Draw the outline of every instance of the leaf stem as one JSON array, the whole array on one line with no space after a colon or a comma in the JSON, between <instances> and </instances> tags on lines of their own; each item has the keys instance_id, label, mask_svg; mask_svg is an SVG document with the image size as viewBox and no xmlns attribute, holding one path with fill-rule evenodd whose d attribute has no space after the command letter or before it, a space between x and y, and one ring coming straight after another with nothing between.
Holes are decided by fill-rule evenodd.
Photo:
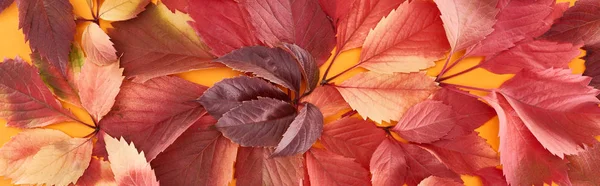
<instances>
[{"instance_id":1,"label":"leaf stem","mask_svg":"<svg viewBox=\"0 0 600 186\"><path fill-rule=\"evenodd\" d=\"M436 78L435 81L438 81L444 74L447 70L448 69L446 69L454 53L451 50L451 52L448 56L443 66L441 71Z\"/></svg>"},{"instance_id":2,"label":"leaf stem","mask_svg":"<svg viewBox=\"0 0 600 186\"><path fill-rule=\"evenodd\" d=\"M327 76L335 61L340 53L339 50L336 49L336 52L333 57L331 62L329 64L325 71L322 79L321 80L321 85L323 85L327 83L326 80Z\"/></svg>"},{"instance_id":3,"label":"leaf stem","mask_svg":"<svg viewBox=\"0 0 600 186\"><path fill-rule=\"evenodd\" d=\"M343 114L342 114L341 118L351 117L352 116L358 113L356 110L351 110L347 112Z\"/></svg>"},{"instance_id":4,"label":"leaf stem","mask_svg":"<svg viewBox=\"0 0 600 186\"><path fill-rule=\"evenodd\" d=\"M346 73L356 68L363 63L360 62L354 65L355 66L350 67L347 69L337 74L332 77L325 80L320 83L325 84Z\"/></svg>"},{"instance_id":5,"label":"leaf stem","mask_svg":"<svg viewBox=\"0 0 600 186\"><path fill-rule=\"evenodd\" d=\"M438 82L444 81L445 80L450 79L455 77L469 72L478 68L479 68L481 63L476 65L475 65L465 70L455 74L451 75L447 77L445 77L438 79Z\"/></svg>"}]
</instances>

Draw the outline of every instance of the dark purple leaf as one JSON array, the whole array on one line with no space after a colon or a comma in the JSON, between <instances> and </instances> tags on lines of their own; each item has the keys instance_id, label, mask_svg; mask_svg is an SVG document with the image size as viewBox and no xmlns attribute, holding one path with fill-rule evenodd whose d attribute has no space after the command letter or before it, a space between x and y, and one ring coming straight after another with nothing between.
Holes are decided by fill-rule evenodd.
<instances>
[{"instance_id":1,"label":"dark purple leaf","mask_svg":"<svg viewBox=\"0 0 600 186\"><path fill-rule=\"evenodd\" d=\"M319 108L310 103L306 103L302 109L291 124L287 130L283 135L283 139L279 143L276 149L273 154L273 156L288 156L293 155L299 153L305 153L320 136L323 130L323 116L319 110Z\"/></svg>"}]
</instances>

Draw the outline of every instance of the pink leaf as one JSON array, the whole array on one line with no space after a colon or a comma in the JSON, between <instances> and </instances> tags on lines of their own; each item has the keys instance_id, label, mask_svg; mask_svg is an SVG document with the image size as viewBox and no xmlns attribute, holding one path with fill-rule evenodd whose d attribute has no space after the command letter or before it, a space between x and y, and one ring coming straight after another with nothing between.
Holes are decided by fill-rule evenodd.
<instances>
[{"instance_id":1,"label":"pink leaf","mask_svg":"<svg viewBox=\"0 0 600 186\"><path fill-rule=\"evenodd\" d=\"M409 170L405 157L405 153L402 148L398 142L391 138L385 138L381 143L376 149L370 162L370 171L372 175L372 184L379 186L392 186L403 185Z\"/></svg>"},{"instance_id":2,"label":"pink leaf","mask_svg":"<svg viewBox=\"0 0 600 186\"><path fill-rule=\"evenodd\" d=\"M333 24L337 27L337 23L345 16L349 13L351 8L355 1L356 0L319 0L319 3L324 12L327 14L328 18L332 20Z\"/></svg>"},{"instance_id":3,"label":"pink leaf","mask_svg":"<svg viewBox=\"0 0 600 186\"><path fill-rule=\"evenodd\" d=\"M119 63L116 62L106 66L99 66L92 62L88 62L83 66L80 78L78 80L78 84L82 105L88 112L96 122L100 121L111 109L115 103L115 99L120 89L124 77L122 76L123 70L119 68Z\"/></svg>"},{"instance_id":4,"label":"pink leaf","mask_svg":"<svg viewBox=\"0 0 600 186\"><path fill-rule=\"evenodd\" d=\"M456 89L452 89L442 88L433 95L433 100L441 101L445 104L451 106L453 110L457 116L457 124L443 139L453 139L453 138L469 134L474 130L479 127L492 118L496 116L495 110L483 102L477 99L472 97L464 94L468 92L462 92Z\"/></svg>"},{"instance_id":5,"label":"pink leaf","mask_svg":"<svg viewBox=\"0 0 600 186\"><path fill-rule=\"evenodd\" d=\"M429 144L423 144L422 146L429 150L441 160L444 164L455 172L461 174L468 174L473 175L479 170L489 167L494 167L500 164L498 160L497 154L486 141L475 133L473 131L472 133L464 136L458 137L454 139L449 139L437 141Z\"/></svg>"},{"instance_id":6,"label":"pink leaf","mask_svg":"<svg viewBox=\"0 0 600 186\"><path fill-rule=\"evenodd\" d=\"M235 176L237 185L242 186L269 185L273 185L290 186L299 185L304 177L303 162L302 155L297 155L285 157L270 157L274 150L266 148L257 148L241 147L238 152L235 170Z\"/></svg>"},{"instance_id":7,"label":"pink leaf","mask_svg":"<svg viewBox=\"0 0 600 186\"><path fill-rule=\"evenodd\" d=\"M583 74L584 76L588 76L592 78L590 85L596 88L600 88L600 44L595 44L597 45L587 46L583 47L586 51L586 56L584 57L585 63L585 70Z\"/></svg>"},{"instance_id":8,"label":"pink leaf","mask_svg":"<svg viewBox=\"0 0 600 186\"><path fill-rule=\"evenodd\" d=\"M404 157L409 168L409 170L405 176L407 185L416 185L424 179L430 176L435 176L447 178L450 178L455 181L462 183L459 175L449 169L432 154L418 146L411 144L400 144L404 151Z\"/></svg>"},{"instance_id":9,"label":"pink leaf","mask_svg":"<svg viewBox=\"0 0 600 186\"><path fill-rule=\"evenodd\" d=\"M457 117L450 106L444 104L438 101L425 101L420 103L419 103L409 109L398 123L392 130L406 140L419 143L427 143L436 141L447 135L457 124Z\"/></svg>"},{"instance_id":10,"label":"pink leaf","mask_svg":"<svg viewBox=\"0 0 600 186\"><path fill-rule=\"evenodd\" d=\"M335 185L354 186L368 186L372 184L369 181L369 173L359 164L353 161L353 159L334 154L328 151L320 149L312 148L305 154L307 170L311 185L316 185L331 186Z\"/></svg>"},{"instance_id":11,"label":"pink leaf","mask_svg":"<svg viewBox=\"0 0 600 186\"><path fill-rule=\"evenodd\" d=\"M584 151L576 155L566 157L569 162L569 177L574 186L596 185L600 185L600 178L597 171L600 169L600 145L596 144L595 146L586 148Z\"/></svg>"},{"instance_id":12,"label":"pink leaf","mask_svg":"<svg viewBox=\"0 0 600 186\"><path fill-rule=\"evenodd\" d=\"M367 168L374 152L377 147L385 138L385 132L377 127L375 123L356 118L346 117L325 125L321 138L321 142L325 148L334 153L347 157L356 159L363 167Z\"/></svg>"},{"instance_id":13,"label":"pink leaf","mask_svg":"<svg viewBox=\"0 0 600 186\"><path fill-rule=\"evenodd\" d=\"M482 181L483 184L487 186L508 186L508 184L506 181L506 179L503 174L502 170L498 169L494 167L490 167L479 170L476 174L476 175L480 177Z\"/></svg>"},{"instance_id":14,"label":"pink leaf","mask_svg":"<svg viewBox=\"0 0 600 186\"><path fill-rule=\"evenodd\" d=\"M440 185L449 186L463 186L464 184L448 178L444 178L435 176L430 176L419 183L418 186L436 186Z\"/></svg>"},{"instance_id":15,"label":"pink leaf","mask_svg":"<svg viewBox=\"0 0 600 186\"><path fill-rule=\"evenodd\" d=\"M337 89L332 86L326 85L322 85L324 86L319 86L310 94L306 96L301 99L302 102L308 102L318 107L322 114L324 118L335 115L337 113L347 109L350 109L350 105L348 105L342 96Z\"/></svg>"},{"instance_id":16,"label":"pink leaf","mask_svg":"<svg viewBox=\"0 0 600 186\"><path fill-rule=\"evenodd\" d=\"M138 153L138 151L133 143L129 143L122 138L118 140L108 135L104 135L104 140L106 143L106 147L111 164L111 169L115 176L116 183L121 186L129 185L150 186L157 186L159 185L154 172L144 156L144 152Z\"/></svg>"},{"instance_id":17,"label":"pink leaf","mask_svg":"<svg viewBox=\"0 0 600 186\"><path fill-rule=\"evenodd\" d=\"M83 33L82 40L82 45L86 53L87 60L102 66L103 65L107 65L113 63L117 61L116 51L113 46L113 44L110 40L109 36L102 30L98 24L94 23L90 23L86 28Z\"/></svg>"},{"instance_id":18,"label":"pink leaf","mask_svg":"<svg viewBox=\"0 0 600 186\"><path fill-rule=\"evenodd\" d=\"M0 0L0 13L7 8L12 4L14 0Z\"/></svg>"}]
</instances>

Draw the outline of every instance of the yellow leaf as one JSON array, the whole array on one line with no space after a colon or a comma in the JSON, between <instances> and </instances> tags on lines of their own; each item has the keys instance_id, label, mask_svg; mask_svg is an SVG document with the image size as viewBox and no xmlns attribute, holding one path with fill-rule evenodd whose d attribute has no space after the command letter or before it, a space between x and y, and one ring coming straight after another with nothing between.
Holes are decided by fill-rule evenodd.
<instances>
[{"instance_id":1,"label":"yellow leaf","mask_svg":"<svg viewBox=\"0 0 600 186\"><path fill-rule=\"evenodd\" d=\"M141 12L143 11L145 6L151 1L149 0L107 0L101 5L99 13L99 17L104 20L113 21L121 21L131 19L137 16Z\"/></svg>"}]
</instances>

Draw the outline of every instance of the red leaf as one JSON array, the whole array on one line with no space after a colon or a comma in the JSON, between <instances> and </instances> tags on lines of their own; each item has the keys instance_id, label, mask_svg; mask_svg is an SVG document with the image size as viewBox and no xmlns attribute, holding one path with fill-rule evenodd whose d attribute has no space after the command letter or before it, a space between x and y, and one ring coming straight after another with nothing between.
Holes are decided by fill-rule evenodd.
<instances>
[{"instance_id":1,"label":"red leaf","mask_svg":"<svg viewBox=\"0 0 600 186\"><path fill-rule=\"evenodd\" d=\"M419 147L415 145L409 144L404 144L400 143L400 145L404 151L404 157L409 168L408 172L405 176L407 185L417 185L421 181L426 178L430 176L436 176L440 177L449 178L458 182L463 183L459 175L449 169L433 155L426 150Z\"/></svg>"},{"instance_id":2,"label":"red leaf","mask_svg":"<svg viewBox=\"0 0 600 186\"><path fill-rule=\"evenodd\" d=\"M559 20L554 24L552 26L549 31L545 33L543 37L555 41L575 43L583 42L587 45L590 45L600 43L600 21L600 2L596 0L578 0L573 7L569 8Z\"/></svg>"},{"instance_id":3,"label":"red leaf","mask_svg":"<svg viewBox=\"0 0 600 186\"><path fill-rule=\"evenodd\" d=\"M208 0L204 1L188 1L189 5L188 10L189 14L193 20L190 24L196 30L197 34L201 36L202 40L210 47L211 53L217 56L225 55L233 50L248 46L254 46L260 44L259 40L255 37L255 28L249 23L250 16L247 10L242 7L237 1L231 0Z\"/></svg>"},{"instance_id":4,"label":"red leaf","mask_svg":"<svg viewBox=\"0 0 600 186\"><path fill-rule=\"evenodd\" d=\"M535 70L542 70L552 68L560 68L569 69L568 63L580 54L579 48L582 46L578 45L573 45L569 43L561 44L554 42L542 40L531 40L527 41L521 42L515 46L494 56L489 59L487 59L483 62L482 67L492 72L500 74L513 74L518 72L522 69Z\"/></svg>"},{"instance_id":5,"label":"red leaf","mask_svg":"<svg viewBox=\"0 0 600 186\"><path fill-rule=\"evenodd\" d=\"M316 141L320 137L323 130L323 117L318 108L310 103L306 103L299 113L290 124L288 129L284 133L282 138L272 156L288 156L300 153L306 152Z\"/></svg>"},{"instance_id":6,"label":"red leaf","mask_svg":"<svg viewBox=\"0 0 600 186\"><path fill-rule=\"evenodd\" d=\"M92 62L88 62L83 66L80 78L78 80L78 84L82 105L88 112L96 122L100 121L111 109L115 102L115 98L119 92L124 77L122 76L123 70L119 68L119 63L115 63L105 66L99 66Z\"/></svg>"},{"instance_id":7,"label":"red leaf","mask_svg":"<svg viewBox=\"0 0 600 186\"><path fill-rule=\"evenodd\" d=\"M452 107L452 109L457 116L458 121L456 126L443 138L446 139L452 139L456 137L463 136L469 134L474 130L479 127L497 115L493 108L473 97L464 94L465 92L461 93L456 89L453 90L445 88L442 88L433 95L433 100L442 101L443 103Z\"/></svg>"},{"instance_id":8,"label":"red leaf","mask_svg":"<svg viewBox=\"0 0 600 186\"><path fill-rule=\"evenodd\" d=\"M396 186L405 184L405 179L409 170L407 164L405 157L405 153L399 143L393 139L389 138L385 138L380 144L373 153L373 157L370 161L370 171L372 175L372 183L377 186Z\"/></svg>"},{"instance_id":9,"label":"red leaf","mask_svg":"<svg viewBox=\"0 0 600 186\"><path fill-rule=\"evenodd\" d=\"M199 101L214 118L219 119L224 114L232 109L241 105L243 101L249 101L261 97L265 97L283 100L289 100L289 98L286 94L276 87L259 78L253 78L245 76L240 76L229 79L225 79L217 83L210 88L200 97Z\"/></svg>"},{"instance_id":10,"label":"red leaf","mask_svg":"<svg viewBox=\"0 0 600 186\"><path fill-rule=\"evenodd\" d=\"M283 101L270 98L259 97L257 100L245 101L239 106L224 114L218 121L216 125L217 129L222 132L224 136L230 139L241 146L277 146L286 130L290 126L296 115L296 109L288 103Z\"/></svg>"},{"instance_id":11,"label":"red leaf","mask_svg":"<svg viewBox=\"0 0 600 186\"><path fill-rule=\"evenodd\" d=\"M337 155L322 149L311 148L305 155L306 160L306 164L311 185L320 186L331 186L335 185L354 186L367 186L372 184L369 181L369 173L359 164L353 161L353 159Z\"/></svg>"},{"instance_id":12,"label":"red leaf","mask_svg":"<svg viewBox=\"0 0 600 186\"><path fill-rule=\"evenodd\" d=\"M385 132L377 127L375 123L356 118L346 117L328 124L324 126L323 133L321 137L321 142L326 149L332 152L346 157L353 158L365 168L369 167L369 163L374 152L377 147L385 138Z\"/></svg>"},{"instance_id":13,"label":"red leaf","mask_svg":"<svg viewBox=\"0 0 600 186\"><path fill-rule=\"evenodd\" d=\"M265 44L271 47L278 46L281 42L290 43L294 43L310 52L318 61L319 65L323 64L329 57L332 50L335 44L335 34L332 23L329 21L316 0L241 0L240 3L249 13L250 17L249 22L253 25L256 30L256 37Z\"/></svg>"},{"instance_id":14,"label":"red leaf","mask_svg":"<svg viewBox=\"0 0 600 186\"><path fill-rule=\"evenodd\" d=\"M441 18L443 22L447 37L453 52L456 52L467 48L476 44L482 40L494 30L493 27L496 21L495 17L498 12L496 7L498 0L481 0L477 1L463 0L435 0L436 3L441 12Z\"/></svg>"},{"instance_id":15,"label":"red leaf","mask_svg":"<svg viewBox=\"0 0 600 186\"><path fill-rule=\"evenodd\" d=\"M7 125L12 127L27 128L41 127L61 122L76 121L75 117L68 111L62 108L59 102L55 100L52 94L44 84L37 73L36 69L19 58L15 59L7 59L0 63L0 99L2 103L0 106L0 116L7 119Z\"/></svg>"},{"instance_id":16,"label":"red leaf","mask_svg":"<svg viewBox=\"0 0 600 186\"><path fill-rule=\"evenodd\" d=\"M178 13L171 13L167 8L160 4L156 5L151 3L137 18L131 20L113 23L114 29L110 30L109 34L113 41L117 50L122 53L121 62L121 67L125 69L124 75L130 78L134 78L134 82L144 82L155 77L184 72L196 69L215 67L217 63L209 63L214 58L208 51L207 47L194 32L194 30L185 22L189 20L184 14Z\"/></svg>"},{"instance_id":17,"label":"red leaf","mask_svg":"<svg viewBox=\"0 0 600 186\"><path fill-rule=\"evenodd\" d=\"M585 46L584 48L587 52L585 58L584 56L585 62L585 70L583 74L584 76L588 76L592 78L590 85L596 88L600 88L600 44L596 44L596 45L589 46Z\"/></svg>"},{"instance_id":18,"label":"red leaf","mask_svg":"<svg viewBox=\"0 0 600 186\"><path fill-rule=\"evenodd\" d=\"M571 74L571 70L563 70L549 69L542 71L523 71L510 80L506 82L500 87L499 91L493 94L491 101L502 100L494 106L497 112L504 109L515 114L524 125L548 151L562 158L565 155L575 154L582 149L580 145L587 144L592 144L597 142L594 136L600 134L600 108L598 108L599 100L595 97L600 91L587 86L590 80L589 78L583 76ZM507 119L501 119L505 124Z\"/></svg>"},{"instance_id":19,"label":"red leaf","mask_svg":"<svg viewBox=\"0 0 600 186\"><path fill-rule=\"evenodd\" d=\"M86 28L83 33L82 40L82 45L85 51L87 56L87 60L102 66L103 65L108 65L117 61L116 51L108 35L102 30L98 24L94 23L90 23Z\"/></svg>"},{"instance_id":20,"label":"red leaf","mask_svg":"<svg viewBox=\"0 0 600 186\"><path fill-rule=\"evenodd\" d=\"M482 181L483 184L487 186L508 186L508 184L506 181L506 179L503 174L502 170L498 169L494 167L490 167L479 170L476 174L476 175L480 177Z\"/></svg>"},{"instance_id":21,"label":"red leaf","mask_svg":"<svg viewBox=\"0 0 600 186\"><path fill-rule=\"evenodd\" d=\"M283 43L280 47L285 50L293 56L302 68L300 70L304 79L306 83L306 88L305 92L311 92L315 89L319 82L319 69L316 62L314 57L307 51L300 47L294 44Z\"/></svg>"},{"instance_id":22,"label":"red leaf","mask_svg":"<svg viewBox=\"0 0 600 186\"><path fill-rule=\"evenodd\" d=\"M274 150L266 148L258 148L240 147L238 153L235 168L235 175L237 186L252 186L261 185L288 186L299 185L304 177L303 159L302 155L298 155L285 157L270 157Z\"/></svg>"},{"instance_id":23,"label":"red leaf","mask_svg":"<svg viewBox=\"0 0 600 186\"><path fill-rule=\"evenodd\" d=\"M301 78L302 76L294 57L291 54L280 48L269 48L261 46L254 46L252 47L246 47L234 51L215 60L216 61L222 63L235 70L246 72L250 72L258 76L297 92L300 90Z\"/></svg>"},{"instance_id":24,"label":"red leaf","mask_svg":"<svg viewBox=\"0 0 600 186\"><path fill-rule=\"evenodd\" d=\"M360 58L360 66L370 70L382 73L407 72L417 72L423 69L433 66L435 61L443 57L449 48L449 44L446 40L439 11L433 2L419 0L408 3L404 2L397 10L392 10L388 16L382 19L366 38Z\"/></svg>"},{"instance_id":25,"label":"red leaf","mask_svg":"<svg viewBox=\"0 0 600 186\"><path fill-rule=\"evenodd\" d=\"M144 152L138 153L138 151L135 147L134 143L129 143L122 138L118 140L104 134L104 140L106 143L106 147L111 164L111 169L114 174L117 185L133 185L156 186L160 185L156 178L155 173L151 168L144 155Z\"/></svg>"},{"instance_id":26,"label":"red leaf","mask_svg":"<svg viewBox=\"0 0 600 186\"><path fill-rule=\"evenodd\" d=\"M573 184L573 185L577 186L596 185L600 185L600 178L597 171L600 170L600 145L597 144L593 147L589 147L584 151L576 155L566 157L569 162L569 178Z\"/></svg>"},{"instance_id":27,"label":"red leaf","mask_svg":"<svg viewBox=\"0 0 600 186\"><path fill-rule=\"evenodd\" d=\"M75 185L80 186L84 186L107 185L116 185L115 176L112 171L109 162L94 158L92 158L88 167L85 171L82 177L80 177Z\"/></svg>"},{"instance_id":28,"label":"red leaf","mask_svg":"<svg viewBox=\"0 0 600 186\"><path fill-rule=\"evenodd\" d=\"M419 183L418 186L436 186L440 185L449 186L463 186L464 184L448 178L444 178L435 176L430 176Z\"/></svg>"},{"instance_id":29,"label":"red leaf","mask_svg":"<svg viewBox=\"0 0 600 186\"><path fill-rule=\"evenodd\" d=\"M473 131L471 134L459 137L455 139L449 139L437 141L430 144L421 145L437 156L444 164L455 172L461 174L468 174L472 175L484 168L497 166L500 162L498 161L497 154L486 141L475 133Z\"/></svg>"},{"instance_id":30,"label":"red leaf","mask_svg":"<svg viewBox=\"0 0 600 186\"><path fill-rule=\"evenodd\" d=\"M357 110L360 115L365 118L369 118L376 122L387 121L391 120L398 121L407 110L414 105L424 100L438 88L433 79L423 73L417 73L403 74L399 73L393 74L381 74L373 72L365 72L354 76L336 87L341 94L354 110Z\"/></svg>"},{"instance_id":31,"label":"red leaf","mask_svg":"<svg viewBox=\"0 0 600 186\"><path fill-rule=\"evenodd\" d=\"M308 102L318 107L322 114L324 118L334 115L343 110L350 109L350 105L348 105L342 96L337 89L332 86L326 85L316 87L312 93L301 99L302 102Z\"/></svg>"},{"instance_id":32,"label":"red leaf","mask_svg":"<svg viewBox=\"0 0 600 186\"><path fill-rule=\"evenodd\" d=\"M194 101L206 90L206 87L200 86L176 77L165 76L163 77L152 79L143 84L136 83L125 81L121 87L121 91L117 96L115 104L111 112L102 119L99 124L106 133L112 136L122 136L127 140L134 143L139 150L144 151L148 160L154 159L158 153L162 152L168 146L192 124L205 113L200 104Z\"/></svg>"},{"instance_id":33,"label":"red leaf","mask_svg":"<svg viewBox=\"0 0 600 186\"><path fill-rule=\"evenodd\" d=\"M68 56L75 32L75 22L73 18L73 8L68 0L27 0L23 1L19 0L17 4L19 12L19 28L22 29L26 40L29 40L29 44L33 52L38 52L43 58L48 59L49 63L57 69L64 77L67 73L69 58Z\"/></svg>"},{"instance_id":34,"label":"red leaf","mask_svg":"<svg viewBox=\"0 0 600 186\"><path fill-rule=\"evenodd\" d=\"M355 1L356 0L319 0L319 3L324 12L327 14L328 18L332 20L333 24L337 27L337 23L345 16L350 12L351 8Z\"/></svg>"},{"instance_id":35,"label":"red leaf","mask_svg":"<svg viewBox=\"0 0 600 186\"><path fill-rule=\"evenodd\" d=\"M444 104L438 101L429 101L429 100L417 104L409 109L398 123L392 130L406 140L419 143L427 143L436 141L447 135L457 124L457 117L450 106Z\"/></svg>"},{"instance_id":36,"label":"red leaf","mask_svg":"<svg viewBox=\"0 0 600 186\"><path fill-rule=\"evenodd\" d=\"M405 1L403 0L355 0L348 14L339 20L337 27L337 47L338 52L360 47L362 46L370 30L374 28L380 21L383 17L388 15L392 10L396 8ZM345 1L342 3L350 3Z\"/></svg>"},{"instance_id":37,"label":"red leaf","mask_svg":"<svg viewBox=\"0 0 600 186\"><path fill-rule=\"evenodd\" d=\"M232 142L221 135L221 133L213 129L209 129L202 119L187 130L170 146L165 151L158 155L156 159L151 162L152 166L155 170L158 178L163 185L228 185L232 178L234 165L236 158L237 145Z\"/></svg>"}]
</instances>

